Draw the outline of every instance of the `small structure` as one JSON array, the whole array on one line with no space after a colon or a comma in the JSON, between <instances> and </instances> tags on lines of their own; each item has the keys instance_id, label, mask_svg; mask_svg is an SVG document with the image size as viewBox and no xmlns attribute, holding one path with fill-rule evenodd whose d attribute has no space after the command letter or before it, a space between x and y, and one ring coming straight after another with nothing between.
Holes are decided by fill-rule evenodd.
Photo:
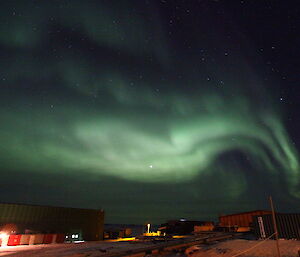
<instances>
[{"instance_id":1,"label":"small structure","mask_svg":"<svg viewBox=\"0 0 300 257\"><path fill-rule=\"evenodd\" d=\"M105 229L104 234L104 239L114 239L123 238L131 236L132 232L130 228L111 228L109 229Z\"/></svg>"},{"instance_id":2,"label":"small structure","mask_svg":"<svg viewBox=\"0 0 300 257\"><path fill-rule=\"evenodd\" d=\"M252 226L253 221L253 217L259 215L271 214L271 211L263 210L257 210L253 211L238 213L226 215L219 216L219 227L231 231L244 232L249 231Z\"/></svg>"},{"instance_id":3,"label":"small structure","mask_svg":"<svg viewBox=\"0 0 300 257\"><path fill-rule=\"evenodd\" d=\"M142 225L126 224L105 224L104 227L104 239L115 239L122 238L133 237L139 235L141 235L143 231L143 227Z\"/></svg>"},{"instance_id":4,"label":"small structure","mask_svg":"<svg viewBox=\"0 0 300 257\"><path fill-rule=\"evenodd\" d=\"M191 221L183 219L179 219L181 220L173 220L169 221L166 223L162 224L160 228L157 229L162 232L161 233L161 234L174 235L185 235L190 234L194 232L194 227L198 227L205 226L205 224L209 224L205 221ZM210 225L212 222L209 222Z\"/></svg>"},{"instance_id":5,"label":"small structure","mask_svg":"<svg viewBox=\"0 0 300 257\"><path fill-rule=\"evenodd\" d=\"M201 225L195 225L194 228L194 233L198 233L205 232L213 231L215 227L214 224L214 222L209 221L207 222L203 222L203 224Z\"/></svg>"}]
</instances>

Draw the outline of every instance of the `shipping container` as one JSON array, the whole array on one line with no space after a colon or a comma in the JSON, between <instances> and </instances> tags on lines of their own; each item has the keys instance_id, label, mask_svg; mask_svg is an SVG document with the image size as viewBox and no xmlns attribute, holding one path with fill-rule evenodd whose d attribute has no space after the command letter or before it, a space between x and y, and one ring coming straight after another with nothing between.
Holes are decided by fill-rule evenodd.
<instances>
[{"instance_id":1,"label":"shipping container","mask_svg":"<svg viewBox=\"0 0 300 257\"><path fill-rule=\"evenodd\" d=\"M29 234L23 234L22 236L21 234L20 245L28 245L29 244L30 236Z\"/></svg>"},{"instance_id":2,"label":"shipping container","mask_svg":"<svg viewBox=\"0 0 300 257\"><path fill-rule=\"evenodd\" d=\"M49 244L53 243L53 241L55 234L45 234L43 240L43 244Z\"/></svg>"},{"instance_id":3,"label":"shipping container","mask_svg":"<svg viewBox=\"0 0 300 257\"><path fill-rule=\"evenodd\" d=\"M295 239L300 240L300 214L290 214L278 213L275 215L279 238L288 239ZM254 217L253 223L254 231L257 237L260 238L267 238L274 234L273 219L271 214L267 214L269 215L259 215Z\"/></svg>"},{"instance_id":4,"label":"shipping container","mask_svg":"<svg viewBox=\"0 0 300 257\"><path fill-rule=\"evenodd\" d=\"M65 242L65 234L57 234L56 237L56 243L61 243Z\"/></svg>"},{"instance_id":5,"label":"shipping container","mask_svg":"<svg viewBox=\"0 0 300 257\"><path fill-rule=\"evenodd\" d=\"M51 241L52 245L54 243L56 243L57 238L57 234L53 234L52 243Z\"/></svg>"},{"instance_id":6,"label":"shipping container","mask_svg":"<svg viewBox=\"0 0 300 257\"><path fill-rule=\"evenodd\" d=\"M42 234L32 234L34 235L30 235L29 244L31 245L38 244L42 244L43 242L44 235Z\"/></svg>"},{"instance_id":7,"label":"shipping container","mask_svg":"<svg viewBox=\"0 0 300 257\"><path fill-rule=\"evenodd\" d=\"M7 243L7 246L15 246L20 245L21 235L10 235Z\"/></svg>"}]
</instances>

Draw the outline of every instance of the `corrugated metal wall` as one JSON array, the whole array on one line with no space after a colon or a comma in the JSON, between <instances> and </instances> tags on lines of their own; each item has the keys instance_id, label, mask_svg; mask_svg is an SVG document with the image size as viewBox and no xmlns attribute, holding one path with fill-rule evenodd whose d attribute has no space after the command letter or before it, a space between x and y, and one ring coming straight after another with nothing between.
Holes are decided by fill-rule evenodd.
<instances>
[{"instance_id":1,"label":"corrugated metal wall","mask_svg":"<svg viewBox=\"0 0 300 257\"><path fill-rule=\"evenodd\" d=\"M219 217L220 225L220 226L225 227L237 226L242 227L250 227L253 221L253 216L260 215L268 214L271 213L270 211L258 210L257 211L241 213L234 214L222 216Z\"/></svg>"},{"instance_id":2,"label":"corrugated metal wall","mask_svg":"<svg viewBox=\"0 0 300 257\"><path fill-rule=\"evenodd\" d=\"M278 231L279 237L279 238L290 239L296 239L300 240L300 214L275 214ZM258 238L262 238L263 233L267 237L271 236L274 232L273 226L272 215L268 214L270 215L263 215L255 216L253 222L254 227L254 231L256 235ZM259 222L259 217L261 217L263 228L260 227Z\"/></svg>"},{"instance_id":3,"label":"corrugated metal wall","mask_svg":"<svg viewBox=\"0 0 300 257\"><path fill-rule=\"evenodd\" d=\"M17 232L24 232L25 229L36 230L42 232L53 233L67 233L71 230L78 230L82 231L84 240L103 240L104 212L101 210L83 209L73 208L55 207L31 205L13 204L0 204L0 226L2 227L7 224L13 224L17 225Z\"/></svg>"}]
</instances>

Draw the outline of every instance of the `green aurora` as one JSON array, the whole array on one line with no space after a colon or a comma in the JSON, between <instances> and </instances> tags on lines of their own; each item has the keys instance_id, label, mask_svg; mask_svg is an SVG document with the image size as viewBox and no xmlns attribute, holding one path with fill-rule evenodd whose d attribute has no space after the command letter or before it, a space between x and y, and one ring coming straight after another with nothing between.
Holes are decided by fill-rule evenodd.
<instances>
[{"instance_id":1,"label":"green aurora","mask_svg":"<svg viewBox=\"0 0 300 257\"><path fill-rule=\"evenodd\" d=\"M124 216L136 221L142 218L132 216L139 204L143 216L157 220L170 217L168 213L175 210L176 215L184 214L192 218L197 217L194 201L213 201L219 198L231 206L240 199L248 199L242 208L257 208L253 202L249 203L249 188L256 187L251 176L268 181L270 189L257 189L265 195L274 192L277 184L284 184L287 190L282 189L282 199L290 199L291 203L300 198L298 153L288 134L283 121L283 112L272 99L271 92L248 62L243 59L243 47L232 53L234 61L229 69L226 59L219 60L217 65L210 63L198 65L200 56L186 57L185 51L171 45L164 32L163 22L155 11L157 7L145 8L143 4L122 2L123 9L115 8L107 0L100 4L90 1L84 4L77 0L70 6L66 0L63 4L44 3L35 8L34 1L30 4L24 1L7 1L1 9L0 42L3 52L1 58L2 73L1 98L0 159L3 172L7 171L6 182L21 173L38 177L34 184L60 188L64 176L77 177L87 187L93 183L106 184L106 188L115 188L120 198L107 194L107 201L101 197L97 198L109 212L114 213L122 200L130 203ZM166 203L170 194L160 187L180 187L171 191L183 195L192 202L186 214L180 207L161 205L162 213L146 216L157 204L160 192L169 196L163 198ZM223 191L222 196L213 195L213 200L205 195L211 185ZM207 210L203 217L228 210L211 206L211 211ZM135 9L144 10L146 19L132 11L133 5ZM135 199L134 194L142 195L146 205ZM194 34L194 49L202 38ZM44 174L51 174L52 182L40 178ZM66 205L78 205L84 201L66 203ZM210 38L206 44L219 45ZM151 187L156 197L151 198ZM96 206L85 202L84 206ZM50 199L49 203L54 204L56 200ZM179 201L183 201L184 197L178 196ZM223 45L230 46L230 40ZM119 188L122 183L125 190ZM41 204L41 200L32 200Z\"/></svg>"}]
</instances>

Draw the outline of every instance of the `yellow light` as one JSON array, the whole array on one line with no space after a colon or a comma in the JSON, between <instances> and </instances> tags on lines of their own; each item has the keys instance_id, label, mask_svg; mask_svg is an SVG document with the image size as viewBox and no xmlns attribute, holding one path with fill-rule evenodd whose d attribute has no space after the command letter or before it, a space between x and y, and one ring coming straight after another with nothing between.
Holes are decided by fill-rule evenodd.
<instances>
[{"instance_id":1,"label":"yellow light","mask_svg":"<svg viewBox=\"0 0 300 257\"><path fill-rule=\"evenodd\" d=\"M190 236L182 235L176 235L174 236L172 237L174 238L178 238L176 239L181 238L186 238Z\"/></svg>"},{"instance_id":2,"label":"yellow light","mask_svg":"<svg viewBox=\"0 0 300 257\"><path fill-rule=\"evenodd\" d=\"M161 232L159 231L156 232L144 233L142 234L145 236L160 236L161 234Z\"/></svg>"},{"instance_id":3,"label":"yellow light","mask_svg":"<svg viewBox=\"0 0 300 257\"><path fill-rule=\"evenodd\" d=\"M128 241L134 241L135 239L135 237L132 237L128 238L122 238L107 240L104 241L108 242L113 242Z\"/></svg>"}]
</instances>

